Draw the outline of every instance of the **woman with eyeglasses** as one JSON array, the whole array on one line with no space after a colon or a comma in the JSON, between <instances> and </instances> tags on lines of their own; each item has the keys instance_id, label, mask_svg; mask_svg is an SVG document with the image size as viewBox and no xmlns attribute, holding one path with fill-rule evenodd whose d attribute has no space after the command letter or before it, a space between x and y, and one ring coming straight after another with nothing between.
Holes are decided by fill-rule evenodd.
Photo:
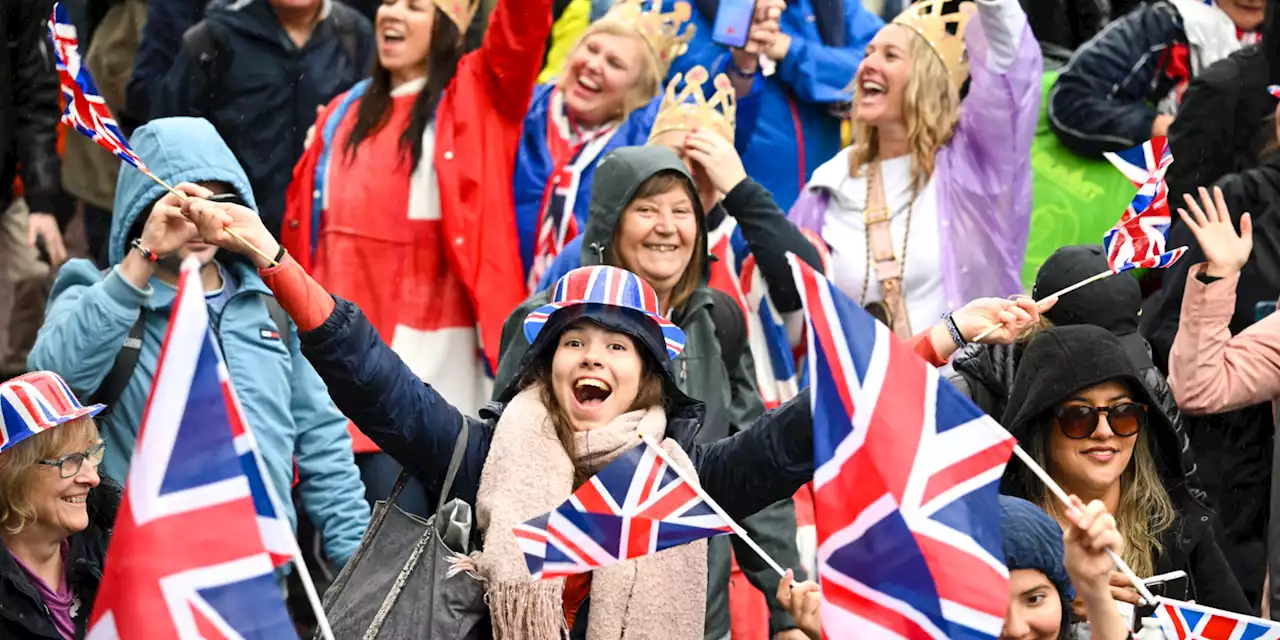
<instances>
[{"instance_id":1,"label":"woman with eyeglasses","mask_svg":"<svg viewBox=\"0 0 1280 640\"><path fill-rule=\"evenodd\" d=\"M102 573L109 533L121 496L120 487L104 483L97 470L106 449L93 418L104 405L82 406L61 377L52 372L38 371L0 383L0 637L9 640L68 640L83 637Z\"/></svg>"},{"instance_id":2,"label":"woman with eyeglasses","mask_svg":"<svg viewBox=\"0 0 1280 640\"><path fill-rule=\"evenodd\" d=\"M1053 328L1034 339L1023 354L1002 423L1065 491L1088 503L1098 499L1112 515L1125 542L1122 556L1141 578L1182 570L1191 578L1189 592L1166 595L1232 611L1249 613L1250 607L1212 534L1212 512L1196 500L1186 488L1180 442L1166 415L1154 408L1152 397L1118 339L1107 330L1090 324ZM1036 503L1065 526L1064 508L1047 487L1022 464L1014 462L1007 466L1000 491ZM1140 599L1121 574L1114 573L1111 593L1116 600L1136 605Z\"/></svg>"}]
</instances>

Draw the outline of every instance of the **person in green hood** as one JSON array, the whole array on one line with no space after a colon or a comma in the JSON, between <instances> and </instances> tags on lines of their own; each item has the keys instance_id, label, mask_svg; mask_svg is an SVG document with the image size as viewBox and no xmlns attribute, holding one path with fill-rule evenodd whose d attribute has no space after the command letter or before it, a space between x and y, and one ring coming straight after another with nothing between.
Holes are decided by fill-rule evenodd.
<instances>
[{"instance_id":1,"label":"person in green hood","mask_svg":"<svg viewBox=\"0 0 1280 640\"><path fill-rule=\"evenodd\" d=\"M589 220L582 236L580 259L583 266L602 264L624 268L641 276L654 288L667 315L687 336L685 351L671 363L680 390L706 404L706 417L698 442L715 442L751 425L765 410L755 380L755 364L746 342L745 321L736 300L709 287L711 262L707 231L730 214L738 220L749 245L768 242L780 257L789 249L820 269L817 250L790 224L765 189L745 176L740 163L723 163L694 175L677 152L663 144L618 149L601 160L594 175ZM799 567L794 505L789 498L741 522L769 554L784 566ZM709 580L705 638L726 638L729 632L728 580L730 569L730 540L712 539L708 554ZM495 389L505 389L516 374L529 345L521 328L524 317L550 299L551 290L542 290L511 313L505 326ZM794 622L776 600L777 575L752 551L734 537L737 559L749 581L766 596L770 610L770 630L775 636L795 628ZM690 139L706 141L715 137L692 135ZM782 236L788 228L794 238Z\"/></svg>"}]
</instances>

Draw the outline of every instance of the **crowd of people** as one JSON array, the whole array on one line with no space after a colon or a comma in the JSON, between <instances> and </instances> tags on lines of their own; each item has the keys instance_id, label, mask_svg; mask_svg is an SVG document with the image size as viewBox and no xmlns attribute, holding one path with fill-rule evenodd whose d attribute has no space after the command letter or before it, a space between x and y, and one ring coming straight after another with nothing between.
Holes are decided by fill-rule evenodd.
<instances>
[{"instance_id":1,"label":"crowd of people","mask_svg":"<svg viewBox=\"0 0 1280 640\"><path fill-rule=\"evenodd\" d=\"M805 370L805 305L787 256L820 271L1008 430L1074 500L1067 507L1025 466L1013 460L998 484L1010 599L1002 638L1127 638L1150 610L1105 552L1114 550L1142 578L1185 571L1185 591L1165 595L1239 613L1280 619L1280 516L1272 402L1280 393L1280 177L1280 0L755 0L732 47L733 0L66 0L84 62L130 145L168 189L65 126L48 24L53 0L5 0L0 18L0 276L0 638L83 638L185 260L196 259L215 336L274 488L322 587L352 563L379 500L426 519L449 498L475 508L471 571L483 584L493 638L821 638L821 587L815 575L812 418ZM717 537L565 580L532 581L512 527L550 509L636 442L639 433L654 437L788 574L779 574L738 536ZM1028 264L1028 241L1038 232L1035 189L1047 179L1032 151L1045 134L1082 163L1162 137L1171 145L1169 246L1190 249L1171 269L1114 275L1057 298L1051 294L1110 268L1103 246L1066 239L1042 264ZM281 572L299 630L315 623L291 572Z\"/></svg>"}]
</instances>

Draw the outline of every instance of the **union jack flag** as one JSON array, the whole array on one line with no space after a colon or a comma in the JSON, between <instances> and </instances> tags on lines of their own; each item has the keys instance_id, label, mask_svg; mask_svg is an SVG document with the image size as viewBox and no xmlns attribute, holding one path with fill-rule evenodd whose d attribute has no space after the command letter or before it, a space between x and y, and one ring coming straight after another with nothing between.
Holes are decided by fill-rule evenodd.
<instances>
[{"instance_id":1,"label":"union jack flag","mask_svg":"<svg viewBox=\"0 0 1280 640\"><path fill-rule=\"evenodd\" d=\"M1156 617L1160 622L1166 637L1172 640L1280 640L1280 625L1269 620L1233 613L1195 604L1162 598L1156 610Z\"/></svg>"},{"instance_id":2,"label":"union jack flag","mask_svg":"<svg viewBox=\"0 0 1280 640\"><path fill-rule=\"evenodd\" d=\"M1172 152L1161 137L1145 143L1143 147L1161 148L1160 161L1139 188L1133 199L1117 224L1104 235L1103 243L1111 270L1117 273L1136 268L1165 268L1177 261L1186 251L1185 246L1166 253L1165 248L1165 235L1171 222L1171 218L1165 174L1173 159ZM1131 149L1123 153L1132 153L1135 149Z\"/></svg>"},{"instance_id":3,"label":"union jack flag","mask_svg":"<svg viewBox=\"0 0 1280 640\"><path fill-rule=\"evenodd\" d=\"M697 489L679 476L650 444L631 448L585 483L555 510L512 528L534 579L549 579L581 573L636 558L682 544L731 532L731 525L700 497Z\"/></svg>"},{"instance_id":4,"label":"union jack flag","mask_svg":"<svg viewBox=\"0 0 1280 640\"><path fill-rule=\"evenodd\" d=\"M1142 186L1164 163L1165 156L1171 153L1165 137L1155 137L1140 145L1118 152L1104 152L1104 157L1108 160L1127 178L1137 187Z\"/></svg>"},{"instance_id":5,"label":"union jack flag","mask_svg":"<svg viewBox=\"0 0 1280 640\"><path fill-rule=\"evenodd\" d=\"M958 638L970 639L999 637L1008 603L1008 572L1003 560L998 485L1015 443L1009 434L939 376L938 372L808 265L790 256L808 320L808 352L815 452L814 494L818 547L818 573L823 587L822 623L828 634L837 629L842 637Z\"/></svg>"},{"instance_id":6,"label":"union jack flag","mask_svg":"<svg viewBox=\"0 0 1280 640\"><path fill-rule=\"evenodd\" d=\"M78 39L76 30L61 3L55 3L49 23L49 30L56 58L56 65L65 104L61 120L64 125L75 129L126 162L146 173L148 169L132 149L110 113L78 51Z\"/></svg>"},{"instance_id":7,"label":"union jack flag","mask_svg":"<svg viewBox=\"0 0 1280 640\"><path fill-rule=\"evenodd\" d=\"M146 638L151 639L268 639L297 637L285 609L255 509L254 481L245 475L249 467L240 451L252 448L225 366L211 334L196 260L190 259L183 267L175 305L140 428L87 639L92 640Z\"/></svg>"}]
</instances>

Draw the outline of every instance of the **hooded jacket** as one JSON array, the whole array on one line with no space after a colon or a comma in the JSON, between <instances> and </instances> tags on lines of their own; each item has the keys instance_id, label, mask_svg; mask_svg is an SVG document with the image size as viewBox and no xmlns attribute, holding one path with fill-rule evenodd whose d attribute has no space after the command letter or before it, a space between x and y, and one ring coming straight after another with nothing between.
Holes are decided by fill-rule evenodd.
<instances>
[{"instance_id":1,"label":"hooded jacket","mask_svg":"<svg viewBox=\"0 0 1280 640\"><path fill-rule=\"evenodd\" d=\"M180 53L157 88L151 117L182 116L204 117L214 124L246 171L260 203L259 210L268 229L278 237L284 213L286 191L292 177L292 168L302 154L306 133L316 119L316 110L366 76L374 56L372 26L355 10L335 0L323 0L324 15L305 44L299 49L285 32L267 0L247 0L209 11L204 21L186 32ZM209 52L193 35L203 29L211 43Z\"/></svg>"},{"instance_id":2,"label":"hooded jacket","mask_svg":"<svg viewBox=\"0 0 1280 640\"><path fill-rule=\"evenodd\" d=\"M714 317L716 305L729 303L729 298L715 295L707 285L709 261L706 257L708 243L705 217L696 202L699 238L694 250L694 267L704 270L702 284L680 309L670 311L670 319L686 333L686 348L672 363L676 383L684 393L704 403L705 418L697 440L701 443L714 443L750 426L765 410L757 388L754 362L749 349L744 349L732 370L726 364ZM586 266L603 264L622 213L644 181L661 172L676 172L690 180L687 168L672 151L664 147L646 146L624 148L600 160L596 169L588 222L582 237L581 265ZM781 563L799 566L794 503L789 498L742 523L762 546ZM552 289L546 289L532 297L510 314L504 327L501 355L495 387L500 390L519 380L518 369L529 348L521 326L526 315L551 299ZM728 540L711 540L709 555L710 576L706 625L707 638L721 638L729 631L728 587ZM751 583L764 593L771 609L771 631L775 632L795 626L776 600L776 574L754 553L734 539L738 560Z\"/></svg>"},{"instance_id":3,"label":"hooded jacket","mask_svg":"<svg viewBox=\"0 0 1280 640\"><path fill-rule=\"evenodd\" d=\"M303 350L325 382L337 405L381 448L421 481L433 503L439 501L445 472L464 419L470 423L466 447L449 495L474 505L493 434L505 406L501 401L488 403L476 417L465 417L431 387L423 384L378 335L358 307L337 297L335 306L321 326L302 332ZM813 476L812 420L807 390L731 437L705 443L701 434L707 419L706 406L682 393L658 332L635 323L601 322L609 327L632 335L661 367L668 423L666 434L688 452L704 489L734 520L750 522L750 516L788 498ZM497 395L502 401L515 396L526 373L542 357L549 357L563 328L578 317L570 313L553 315L511 374L509 384ZM571 637L583 637L588 616L580 608ZM685 353L694 345L687 338ZM777 558L784 565L795 559ZM581 304L578 314L590 308ZM770 578L776 588L777 573Z\"/></svg>"},{"instance_id":4,"label":"hooded jacket","mask_svg":"<svg viewBox=\"0 0 1280 640\"><path fill-rule=\"evenodd\" d=\"M251 264L237 257L220 263L225 285L235 288L220 314L211 312L210 321L240 401L266 464L268 477L292 524L297 522L290 496L296 454L303 507L322 533L328 557L340 567L353 554L368 523L370 513L354 461L345 419L334 407L321 380L302 356L296 336L285 345L279 336L292 333L276 328L264 300L270 293ZM79 397L91 397L111 370L117 354L141 312L147 312L138 365L101 428L108 447L101 471L120 482L127 477L129 460L151 387L176 290L155 277L141 291L121 277L118 266L101 273L90 260L72 260L60 270L52 291L46 317L28 361L29 367L59 372ZM252 209L256 204L246 175L212 126L200 118L167 118L142 126L131 139L133 148L149 162L151 171L169 183L216 181L228 184ZM124 259L133 231L165 190L130 167L119 174L109 248L109 262L116 266Z\"/></svg>"},{"instance_id":5,"label":"hooded jacket","mask_svg":"<svg viewBox=\"0 0 1280 640\"><path fill-rule=\"evenodd\" d=\"M69 547L65 562L67 585L75 595L71 615L76 627L76 640L84 637L102 577L108 543L122 495L122 488L105 475L98 486L90 491L87 501L88 527L68 538ZM35 585L31 583L22 569L0 541L0 638L7 640L65 640L54 624Z\"/></svg>"},{"instance_id":6,"label":"hooded jacket","mask_svg":"<svg viewBox=\"0 0 1280 640\"><path fill-rule=\"evenodd\" d=\"M1053 328L1034 339L1023 354L1002 423L1018 441L1028 444L1036 431L1053 428L1047 413L1078 391L1112 380L1125 383L1136 401L1152 406L1156 405L1136 367L1128 360L1118 339L1106 330L1089 324ZM1191 580L1190 598L1204 605L1247 614L1252 610L1212 533L1212 512L1193 497L1187 488L1179 438L1162 411L1148 411L1146 426L1159 475L1177 513L1173 524L1158 537L1162 549L1155 560L1155 575L1183 569ZM1042 483L1023 463L1008 464L1001 485L1001 493L1035 501L1046 491Z\"/></svg>"}]
</instances>

